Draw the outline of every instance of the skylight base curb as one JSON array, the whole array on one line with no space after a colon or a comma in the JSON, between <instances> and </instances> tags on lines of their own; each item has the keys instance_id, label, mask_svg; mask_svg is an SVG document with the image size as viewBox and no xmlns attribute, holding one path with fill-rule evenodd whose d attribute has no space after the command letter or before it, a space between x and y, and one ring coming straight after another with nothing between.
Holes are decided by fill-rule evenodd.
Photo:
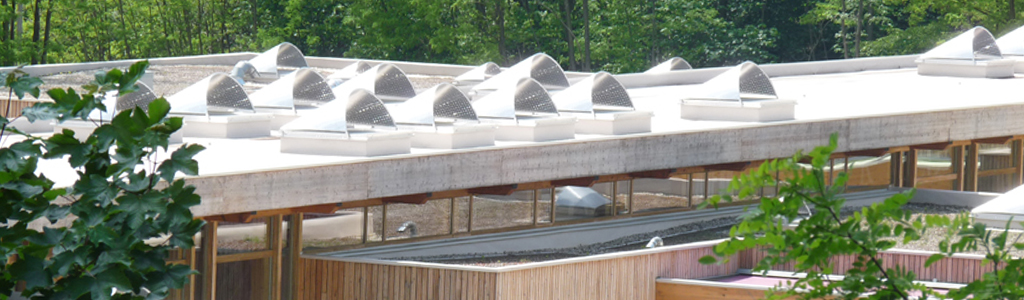
<instances>
[{"instance_id":1,"label":"skylight base curb","mask_svg":"<svg viewBox=\"0 0 1024 300\"><path fill-rule=\"evenodd\" d=\"M279 130L283 125L295 120L302 116L306 112L312 111L316 109L315 107L290 109L278 108L263 108L257 107L256 109L258 113L272 114L272 119L270 122L270 130Z\"/></svg>"},{"instance_id":2,"label":"skylight base curb","mask_svg":"<svg viewBox=\"0 0 1024 300\"><path fill-rule=\"evenodd\" d=\"M44 133L51 132L55 129L52 121L44 120L38 120L35 122L30 122L24 117L20 117L13 120L9 125L11 127L16 128L23 132L28 133Z\"/></svg>"},{"instance_id":3,"label":"skylight base curb","mask_svg":"<svg viewBox=\"0 0 1024 300\"><path fill-rule=\"evenodd\" d=\"M651 132L651 120L653 113L649 111L629 111L625 112L620 111L616 112L597 112L593 114L586 113L576 114L577 120L575 127L575 133L580 134L617 135Z\"/></svg>"},{"instance_id":4,"label":"skylight base curb","mask_svg":"<svg viewBox=\"0 0 1024 300\"><path fill-rule=\"evenodd\" d=\"M1014 73L1019 74L1024 74L1024 56L1016 55L1008 55L1004 54L1004 58L1008 59L1013 60L1015 61L1014 68Z\"/></svg>"},{"instance_id":5,"label":"skylight base curb","mask_svg":"<svg viewBox=\"0 0 1024 300\"><path fill-rule=\"evenodd\" d=\"M1012 78L1014 75L1016 60L1011 59L981 60L974 61L966 60L940 59L920 59L916 61L918 68L918 74L929 76L944 76L974 78Z\"/></svg>"},{"instance_id":6,"label":"skylight base curb","mask_svg":"<svg viewBox=\"0 0 1024 300\"><path fill-rule=\"evenodd\" d=\"M437 149L458 149L491 146L494 146L495 142L496 126L488 124L461 124L453 126L438 126L437 131L432 127L424 127L415 129L412 139L412 147L418 148Z\"/></svg>"},{"instance_id":7,"label":"skylight base curb","mask_svg":"<svg viewBox=\"0 0 1024 300\"><path fill-rule=\"evenodd\" d=\"M510 120L494 124L498 126L495 137L497 141L522 141L537 142L572 139L575 138L575 130L576 118L571 116L563 116L559 117L538 118L530 117L520 117L518 123Z\"/></svg>"},{"instance_id":8,"label":"skylight base curb","mask_svg":"<svg viewBox=\"0 0 1024 300\"><path fill-rule=\"evenodd\" d=\"M188 116L184 117L184 125L182 130L185 137L224 138L249 138L266 137L270 136L270 126L272 117L270 114L258 113L256 114L242 114L199 116Z\"/></svg>"},{"instance_id":9,"label":"skylight base curb","mask_svg":"<svg viewBox=\"0 0 1024 300\"><path fill-rule=\"evenodd\" d=\"M349 136L344 133L286 132L281 136L281 153L287 153L320 155L365 157L404 154L411 153L411 133L405 132L352 132Z\"/></svg>"},{"instance_id":10,"label":"skylight base curb","mask_svg":"<svg viewBox=\"0 0 1024 300\"><path fill-rule=\"evenodd\" d=\"M730 101L700 100L684 100L681 105L680 118L691 120L718 121L755 122L765 122L793 120L795 112L795 101L778 99L762 100L738 102Z\"/></svg>"},{"instance_id":11,"label":"skylight base curb","mask_svg":"<svg viewBox=\"0 0 1024 300\"><path fill-rule=\"evenodd\" d=\"M61 133L64 129L68 129L74 131L75 138L81 141L86 141L89 137L98 126L94 123L92 121L70 120L59 124L53 125L52 128L53 133ZM182 144L183 130L179 130L170 136L169 144Z\"/></svg>"}]
</instances>

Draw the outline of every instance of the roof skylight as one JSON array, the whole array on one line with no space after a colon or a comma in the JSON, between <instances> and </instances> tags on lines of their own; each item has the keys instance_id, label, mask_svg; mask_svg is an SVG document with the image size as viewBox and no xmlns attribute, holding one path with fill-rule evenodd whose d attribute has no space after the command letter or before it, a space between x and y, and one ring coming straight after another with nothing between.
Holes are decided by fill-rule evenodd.
<instances>
[{"instance_id":1,"label":"roof skylight","mask_svg":"<svg viewBox=\"0 0 1024 300\"><path fill-rule=\"evenodd\" d=\"M256 69L260 77L278 77L278 67L287 67L296 68L307 67L307 63L301 51L294 45L288 42L284 42L260 54L249 61Z\"/></svg>"},{"instance_id":2,"label":"roof skylight","mask_svg":"<svg viewBox=\"0 0 1024 300\"><path fill-rule=\"evenodd\" d=\"M347 97L332 101L309 113L281 127L282 132L295 131L304 131L348 133L350 126L360 125L374 127L395 127L394 121L382 101L365 89L355 89Z\"/></svg>"},{"instance_id":3,"label":"roof skylight","mask_svg":"<svg viewBox=\"0 0 1024 300\"><path fill-rule=\"evenodd\" d=\"M774 99L778 99L770 79L755 63L747 61L740 64L709 80L703 84L701 89L687 99L712 100L738 101Z\"/></svg>"},{"instance_id":4,"label":"roof skylight","mask_svg":"<svg viewBox=\"0 0 1024 300\"><path fill-rule=\"evenodd\" d=\"M543 113L558 114L556 107L547 91L538 81L531 78L523 78L518 81L516 85L511 85L490 94L472 103L474 109L479 117L503 118L508 119L517 119L518 113L528 114Z\"/></svg>"},{"instance_id":5,"label":"roof skylight","mask_svg":"<svg viewBox=\"0 0 1024 300\"><path fill-rule=\"evenodd\" d=\"M565 88L569 86L568 80L562 68L556 61L546 54L539 53L529 57L500 73L472 88L475 90L497 90L517 83L521 78L531 78L536 80L540 84L547 88L554 89L558 89Z\"/></svg>"},{"instance_id":6,"label":"roof skylight","mask_svg":"<svg viewBox=\"0 0 1024 300\"><path fill-rule=\"evenodd\" d=\"M240 84L229 76L223 73L216 73L204 79L167 98L172 105L172 113L207 115L211 113L218 113L248 111L253 111L253 107L246 93Z\"/></svg>"},{"instance_id":7,"label":"roof skylight","mask_svg":"<svg viewBox=\"0 0 1024 300\"><path fill-rule=\"evenodd\" d=\"M660 73L681 70L685 70L692 69L692 66L685 60L679 57L673 57L655 66L644 72L645 73Z\"/></svg>"},{"instance_id":8,"label":"roof skylight","mask_svg":"<svg viewBox=\"0 0 1024 300\"><path fill-rule=\"evenodd\" d=\"M402 101L414 97L416 94L411 83L404 72L399 68L389 63L383 63L369 69L355 77L332 89L338 98L342 95L350 94L353 90L360 89L364 89L370 92L382 100L397 100Z\"/></svg>"},{"instance_id":9,"label":"roof skylight","mask_svg":"<svg viewBox=\"0 0 1024 300\"><path fill-rule=\"evenodd\" d=\"M1002 57L1000 49L991 33L983 27L979 26L971 29L921 55L921 59L945 59L968 60L997 59Z\"/></svg>"},{"instance_id":10,"label":"roof skylight","mask_svg":"<svg viewBox=\"0 0 1024 300\"><path fill-rule=\"evenodd\" d=\"M467 96L451 84L443 83L427 90L399 105L398 104L392 112L395 123L411 124L436 125L436 119L447 119L477 121L477 116Z\"/></svg>"},{"instance_id":11,"label":"roof skylight","mask_svg":"<svg viewBox=\"0 0 1024 300\"><path fill-rule=\"evenodd\" d=\"M492 62L487 62L464 73L455 78L456 82L460 84L467 83L477 82L481 82L486 80L502 72L501 68L496 64Z\"/></svg>"},{"instance_id":12,"label":"roof skylight","mask_svg":"<svg viewBox=\"0 0 1024 300\"><path fill-rule=\"evenodd\" d=\"M249 97L254 107L279 108L291 109L296 105L306 105L317 106L331 101L335 99L335 95L320 74L308 68L302 68L279 79L257 91Z\"/></svg>"},{"instance_id":13,"label":"roof skylight","mask_svg":"<svg viewBox=\"0 0 1024 300\"><path fill-rule=\"evenodd\" d=\"M1024 25L1004 35L996 40L998 47L1002 54L1007 55L1013 55L1024 56Z\"/></svg>"},{"instance_id":14,"label":"roof skylight","mask_svg":"<svg viewBox=\"0 0 1024 300\"><path fill-rule=\"evenodd\" d=\"M573 85L567 89L554 95L553 101L557 108L561 111L593 112L595 108L602 109L625 109L632 110L633 106L632 102L626 90L612 75L607 72L601 71Z\"/></svg>"}]
</instances>

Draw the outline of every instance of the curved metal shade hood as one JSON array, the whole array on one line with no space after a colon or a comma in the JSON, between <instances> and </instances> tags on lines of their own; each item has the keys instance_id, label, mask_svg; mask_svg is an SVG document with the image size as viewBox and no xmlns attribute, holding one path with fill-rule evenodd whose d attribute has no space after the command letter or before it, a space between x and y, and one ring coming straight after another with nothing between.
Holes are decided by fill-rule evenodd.
<instances>
[{"instance_id":1,"label":"curved metal shade hood","mask_svg":"<svg viewBox=\"0 0 1024 300\"><path fill-rule=\"evenodd\" d=\"M415 96L416 94L411 83L406 75L400 68L389 63L382 63L366 71L334 88L333 90L337 98L343 98L339 95L346 95L357 89L363 89L368 91L383 100L394 100L403 101Z\"/></svg>"},{"instance_id":2,"label":"curved metal shade hood","mask_svg":"<svg viewBox=\"0 0 1024 300\"><path fill-rule=\"evenodd\" d=\"M1002 55L1011 55L1024 56L1024 25L1008 33L996 40L996 42Z\"/></svg>"},{"instance_id":3,"label":"curved metal shade hood","mask_svg":"<svg viewBox=\"0 0 1024 300\"><path fill-rule=\"evenodd\" d=\"M685 60L679 57L673 57L655 66L644 72L645 73L660 73L681 70L685 70L692 69L692 66Z\"/></svg>"},{"instance_id":4,"label":"curved metal shade hood","mask_svg":"<svg viewBox=\"0 0 1024 300\"><path fill-rule=\"evenodd\" d=\"M501 68L496 64L492 62L487 62L467 72L462 74L455 78L455 81L460 84L466 83L481 82L486 80L502 72Z\"/></svg>"},{"instance_id":5,"label":"curved metal shade hood","mask_svg":"<svg viewBox=\"0 0 1024 300\"><path fill-rule=\"evenodd\" d=\"M477 116L467 96L451 84L443 83L422 92L415 97L393 108L392 113L395 123L407 124L436 125L436 119L447 119L477 121Z\"/></svg>"},{"instance_id":6,"label":"curved metal shade hood","mask_svg":"<svg viewBox=\"0 0 1024 300\"><path fill-rule=\"evenodd\" d=\"M335 96L325 80L319 73L307 68L302 68L279 79L250 95L250 99L254 107L291 109L298 105L303 105L318 106L334 100Z\"/></svg>"},{"instance_id":7,"label":"curved metal shade hood","mask_svg":"<svg viewBox=\"0 0 1024 300\"><path fill-rule=\"evenodd\" d=\"M531 78L522 78L514 85L509 86L494 92L472 103L474 109L479 117L483 117L513 119L517 119L518 113L530 114L539 113L543 113L558 114L557 109L546 89L538 82Z\"/></svg>"},{"instance_id":8,"label":"curved metal shade hood","mask_svg":"<svg viewBox=\"0 0 1024 300\"><path fill-rule=\"evenodd\" d=\"M351 79L368 70L372 67L369 63L360 60L353 63L332 74L326 78L328 81L332 80L336 80L342 82Z\"/></svg>"},{"instance_id":9,"label":"curved metal shade hood","mask_svg":"<svg viewBox=\"0 0 1024 300\"><path fill-rule=\"evenodd\" d=\"M608 72L601 71L575 84L563 91L556 93L553 97L553 102L559 111L594 112L595 109L634 110L633 104L625 88Z\"/></svg>"},{"instance_id":10,"label":"curved metal shade hood","mask_svg":"<svg viewBox=\"0 0 1024 300\"><path fill-rule=\"evenodd\" d=\"M734 101L778 99L770 79L755 63L747 61L740 64L709 80L703 84L701 88L687 99L712 100Z\"/></svg>"},{"instance_id":11,"label":"curved metal shade hood","mask_svg":"<svg viewBox=\"0 0 1024 300\"><path fill-rule=\"evenodd\" d=\"M308 66L303 54L294 44L284 42L260 54L249 61L256 69L260 76L272 75L272 77L276 77L278 73L278 67L284 67L299 68Z\"/></svg>"},{"instance_id":12,"label":"curved metal shade hood","mask_svg":"<svg viewBox=\"0 0 1024 300\"><path fill-rule=\"evenodd\" d=\"M568 79L560 65L548 55L542 53L538 53L525 59L504 71L473 87L473 90L497 90L510 85L516 84L520 79L527 78L531 78L535 80L546 88L553 89L560 89L569 87Z\"/></svg>"},{"instance_id":13,"label":"curved metal shade hood","mask_svg":"<svg viewBox=\"0 0 1024 300\"><path fill-rule=\"evenodd\" d=\"M240 84L225 73L216 73L204 79L167 98L172 107L170 112L180 114L195 114L204 115L214 112L230 112L253 111L253 107L246 93Z\"/></svg>"},{"instance_id":14,"label":"curved metal shade hood","mask_svg":"<svg viewBox=\"0 0 1024 300\"><path fill-rule=\"evenodd\" d=\"M979 26L968 30L954 38L944 43L921 55L921 59L946 59L969 60L997 59L1002 57L1000 49L991 33L983 27Z\"/></svg>"},{"instance_id":15,"label":"curved metal shade hood","mask_svg":"<svg viewBox=\"0 0 1024 300\"><path fill-rule=\"evenodd\" d=\"M391 127L395 127L394 121L382 101L366 90L358 89L351 92L347 97L332 101L309 113L281 127L282 132L298 131L349 133L349 126L355 125Z\"/></svg>"},{"instance_id":16,"label":"curved metal shade hood","mask_svg":"<svg viewBox=\"0 0 1024 300\"><path fill-rule=\"evenodd\" d=\"M136 82L137 90L131 93L119 96L117 91L111 91L104 98L103 102L106 107L105 111L94 110L88 118L96 120L102 119L107 120L111 119L118 113L122 111L138 107L144 110L148 110L148 105L157 98L155 94L149 86L141 82Z\"/></svg>"}]
</instances>

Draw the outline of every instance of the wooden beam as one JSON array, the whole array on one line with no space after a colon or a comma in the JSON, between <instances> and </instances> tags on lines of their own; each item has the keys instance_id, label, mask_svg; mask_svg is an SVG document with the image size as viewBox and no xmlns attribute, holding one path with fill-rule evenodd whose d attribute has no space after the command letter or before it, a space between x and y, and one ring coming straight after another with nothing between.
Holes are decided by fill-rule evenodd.
<instances>
[{"instance_id":1,"label":"wooden beam","mask_svg":"<svg viewBox=\"0 0 1024 300\"><path fill-rule=\"evenodd\" d=\"M916 179L916 183L919 184L935 182L955 180L958 176L958 174L945 174L943 175L937 175L925 177L920 177Z\"/></svg>"},{"instance_id":2,"label":"wooden beam","mask_svg":"<svg viewBox=\"0 0 1024 300\"><path fill-rule=\"evenodd\" d=\"M837 153L840 155L836 158L847 157L865 156L872 157L877 157L882 156L888 153L890 153L889 148L884 148L880 149L876 149L862 150L853 151L842 153Z\"/></svg>"},{"instance_id":3,"label":"wooden beam","mask_svg":"<svg viewBox=\"0 0 1024 300\"><path fill-rule=\"evenodd\" d=\"M904 168L903 187L916 187L917 171L918 149L912 149L907 152L906 160Z\"/></svg>"},{"instance_id":4,"label":"wooden beam","mask_svg":"<svg viewBox=\"0 0 1024 300\"><path fill-rule=\"evenodd\" d=\"M183 296L182 300L194 300L196 295L195 289L196 283L195 285L196 278L195 274L190 274L188 277L189 281L183 288ZM186 257L186 263L190 269L195 270L196 268L196 247L191 247L184 250Z\"/></svg>"},{"instance_id":5,"label":"wooden beam","mask_svg":"<svg viewBox=\"0 0 1024 300\"><path fill-rule=\"evenodd\" d=\"M291 293L291 299L300 299L300 283L311 279L303 278L303 273L301 260L302 246L303 213L290 214L289 220L288 235L287 233L288 252L286 253L289 264L290 280L285 283L288 286L283 289Z\"/></svg>"},{"instance_id":6,"label":"wooden beam","mask_svg":"<svg viewBox=\"0 0 1024 300\"><path fill-rule=\"evenodd\" d=\"M395 203L418 204L425 204L432 195L432 193L420 193L422 194L417 194L398 196L381 198L383 203Z\"/></svg>"},{"instance_id":7,"label":"wooden beam","mask_svg":"<svg viewBox=\"0 0 1024 300\"><path fill-rule=\"evenodd\" d=\"M273 253L271 257L270 283L271 289L271 294L268 300L280 300L284 297L282 279L283 274L282 270L283 264L283 250L284 246L282 237L283 221L282 215L278 215L269 217L267 227L267 238L269 242L269 246Z\"/></svg>"},{"instance_id":8,"label":"wooden beam","mask_svg":"<svg viewBox=\"0 0 1024 300\"><path fill-rule=\"evenodd\" d=\"M978 177L994 176L1001 175L1013 174L1017 171L1017 167L1011 167L1009 168L995 169L980 171L978 173Z\"/></svg>"},{"instance_id":9,"label":"wooden beam","mask_svg":"<svg viewBox=\"0 0 1024 300\"><path fill-rule=\"evenodd\" d=\"M966 147L965 172L964 185L964 191L968 191L973 192L977 191L978 171L978 162L979 154L978 156L979 149L978 144L971 144Z\"/></svg>"},{"instance_id":10,"label":"wooden beam","mask_svg":"<svg viewBox=\"0 0 1024 300\"><path fill-rule=\"evenodd\" d=\"M585 177L566 179L554 180L551 181L551 185L556 187L561 186L579 186L590 187L598 180L598 176L591 176Z\"/></svg>"},{"instance_id":11,"label":"wooden beam","mask_svg":"<svg viewBox=\"0 0 1024 300\"><path fill-rule=\"evenodd\" d=\"M250 260L270 258L274 255L275 250L263 250L259 251L255 251L224 255L217 256L217 263L224 263L244 261Z\"/></svg>"},{"instance_id":12,"label":"wooden beam","mask_svg":"<svg viewBox=\"0 0 1024 300\"><path fill-rule=\"evenodd\" d=\"M217 265L218 261L217 256L217 231L218 221L207 221L202 230L202 235L200 244L203 255L203 266L201 271L203 283L202 288L202 299L216 299L216 291Z\"/></svg>"},{"instance_id":13,"label":"wooden beam","mask_svg":"<svg viewBox=\"0 0 1024 300\"><path fill-rule=\"evenodd\" d=\"M891 154L890 159L890 185L897 187L903 187L904 166L903 163L903 152L896 152Z\"/></svg>"},{"instance_id":14,"label":"wooden beam","mask_svg":"<svg viewBox=\"0 0 1024 300\"><path fill-rule=\"evenodd\" d=\"M510 195L517 189L518 185L516 184L512 184L510 185L503 185L486 187L474 188L468 189L468 192L472 195Z\"/></svg>"},{"instance_id":15,"label":"wooden beam","mask_svg":"<svg viewBox=\"0 0 1024 300\"><path fill-rule=\"evenodd\" d=\"M1005 144L1016 137L1012 136L1004 136L1002 137L998 137L984 138L971 140L971 142L975 143L988 144Z\"/></svg>"},{"instance_id":16,"label":"wooden beam","mask_svg":"<svg viewBox=\"0 0 1024 300\"><path fill-rule=\"evenodd\" d=\"M952 146L961 146L966 145L971 143L971 141L952 141L948 142L942 142L938 143L922 144L908 146L912 149L937 150L944 150Z\"/></svg>"},{"instance_id":17,"label":"wooden beam","mask_svg":"<svg viewBox=\"0 0 1024 300\"><path fill-rule=\"evenodd\" d=\"M708 171L742 171L750 165L750 162L738 162L734 163L730 163L705 166Z\"/></svg>"},{"instance_id":18,"label":"wooden beam","mask_svg":"<svg viewBox=\"0 0 1024 300\"><path fill-rule=\"evenodd\" d=\"M671 177L671 174L677 170L674 168L671 169L665 169L645 171L628 173L628 176L635 179L642 178L667 179Z\"/></svg>"},{"instance_id":19,"label":"wooden beam","mask_svg":"<svg viewBox=\"0 0 1024 300\"><path fill-rule=\"evenodd\" d=\"M954 180L953 188L957 191L962 191L964 184L964 146L956 146L952 148L952 155L951 160L953 171L956 176Z\"/></svg>"},{"instance_id":20,"label":"wooden beam","mask_svg":"<svg viewBox=\"0 0 1024 300\"><path fill-rule=\"evenodd\" d=\"M1013 165L1016 169L1016 173L1014 173L1014 180L1017 185L1021 185L1024 184L1024 140L1016 139L1012 141L1011 147L1012 161Z\"/></svg>"},{"instance_id":21,"label":"wooden beam","mask_svg":"<svg viewBox=\"0 0 1024 300\"><path fill-rule=\"evenodd\" d=\"M222 215L206 216L201 218L208 221L214 221L240 223L248 223L257 218L268 217L280 215L288 215L298 213L321 213L326 214L333 213L343 207L338 204L324 204L320 205L287 208L266 210Z\"/></svg>"}]
</instances>

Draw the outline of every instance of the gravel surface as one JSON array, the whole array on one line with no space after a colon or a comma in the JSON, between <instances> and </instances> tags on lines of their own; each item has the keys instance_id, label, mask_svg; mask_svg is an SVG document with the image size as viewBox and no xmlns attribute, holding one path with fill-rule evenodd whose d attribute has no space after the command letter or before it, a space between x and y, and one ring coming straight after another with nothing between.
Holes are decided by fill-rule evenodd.
<instances>
[{"instance_id":1,"label":"gravel surface","mask_svg":"<svg viewBox=\"0 0 1024 300\"><path fill-rule=\"evenodd\" d=\"M656 236L661 237L665 246L726 238L732 225L736 224L738 220L732 217L726 217L700 222L687 224L663 230L628 236L606 242L578 246L569 248L551 249L544 249L498 253L478 253L454 256L404 257L390 259L492 267L497 267L600 254L642 249L650 239ZM904 208L911 211L916 215L924 214L952 216L956 214L969 211L969 207L936 205L930 204L915 204L907 204ZM920 241L898 246L895 248L921 250L935 250L943 235L936 233L926 233ZM857 208L843 209L842 215L846 217L861 209ZM1011 240L1017 236L1011 234Z\"/></svg>"}]
</instances>

